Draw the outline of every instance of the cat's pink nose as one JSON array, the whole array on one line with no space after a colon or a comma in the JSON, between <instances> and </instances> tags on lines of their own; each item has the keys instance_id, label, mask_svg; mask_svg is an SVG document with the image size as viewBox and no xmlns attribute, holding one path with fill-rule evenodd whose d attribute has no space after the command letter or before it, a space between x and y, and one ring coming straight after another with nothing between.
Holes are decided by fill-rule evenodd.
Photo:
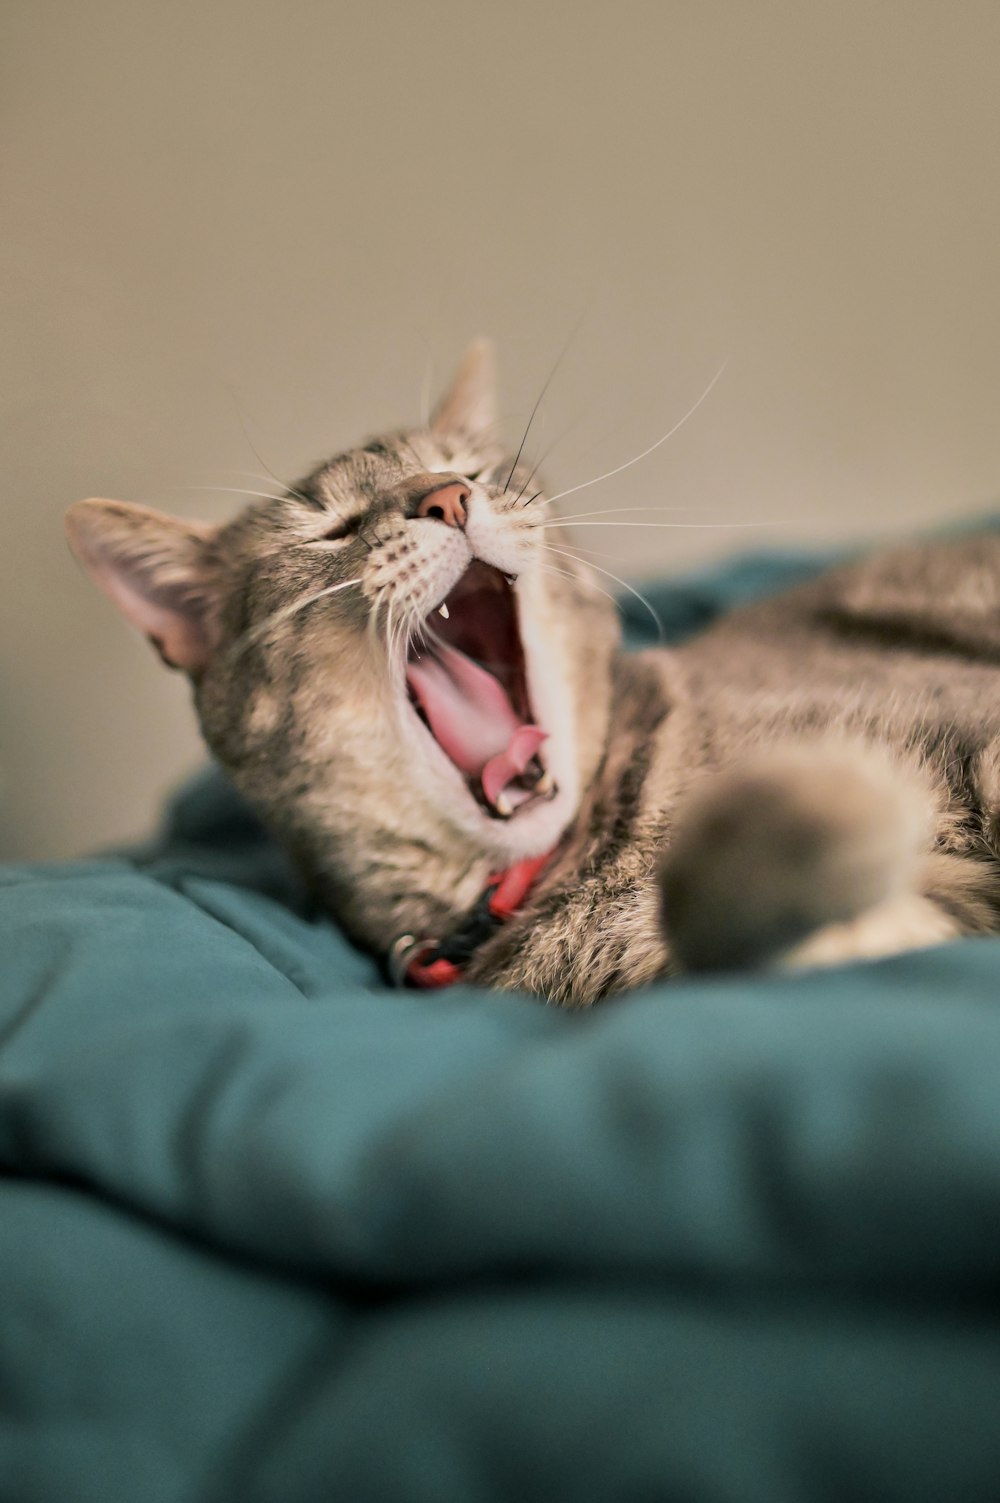
<instances>
[{"instance_id":1,"label":"cat's pink nose","mask_svg":"<svg viewBox=\"0 0 1000 1503\"><path fill-rule=\"evenodd\" d=\"M428 493L419 503L416 513L417 518L430 518L440 520L452 527L464 529L467 518L466 506L471 494L469 487L457 482L453 482Z\"/></svg>"}]
</instances>

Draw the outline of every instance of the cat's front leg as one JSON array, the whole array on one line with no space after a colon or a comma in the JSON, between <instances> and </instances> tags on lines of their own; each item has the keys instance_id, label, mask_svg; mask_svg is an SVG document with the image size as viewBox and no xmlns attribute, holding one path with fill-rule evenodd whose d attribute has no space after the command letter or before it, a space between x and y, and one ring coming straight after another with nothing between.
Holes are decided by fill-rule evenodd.
<instances>
[{"instance_id":1,"label":"cat's front leg","mask_svg":"<svg viewBox=\"0 0 1000 1503\"><path fill-rule=\"evenodd\" d=\"M608 871L553 886L484 948L467 971L468 980L503 990L525 991L558 1005L580 1008L662 976L671 966L659 914L660 903L654 851L637 847Z\"/></svg>"}]
</instances>

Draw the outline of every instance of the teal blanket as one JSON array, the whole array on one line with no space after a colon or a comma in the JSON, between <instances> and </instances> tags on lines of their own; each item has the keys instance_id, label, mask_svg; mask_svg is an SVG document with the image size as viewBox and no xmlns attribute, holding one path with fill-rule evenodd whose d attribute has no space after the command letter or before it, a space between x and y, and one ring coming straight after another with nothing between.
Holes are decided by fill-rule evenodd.
<instances>
[{"instance_id":1,"label":"teal blanket","mask_svg":"<svg viewBox=\"0 0 1000 1503\"><path fill-rule=\"evenodd\" d=\"M122 857L1 872L0 924L0 1497L3 1503L547 1503L593 1499L714 1503L966 1503L1000 1497L1000 1004L1000 942L980 940L907 957L797 977L726 978L653 987L583 1016L461 986L442 994L395 994L319 912L217 774L183 793L157 842ZM802 575L809 560L758 559L657 592L670 636L689 631L729 604Z\"/></svg>"}]
</instances>

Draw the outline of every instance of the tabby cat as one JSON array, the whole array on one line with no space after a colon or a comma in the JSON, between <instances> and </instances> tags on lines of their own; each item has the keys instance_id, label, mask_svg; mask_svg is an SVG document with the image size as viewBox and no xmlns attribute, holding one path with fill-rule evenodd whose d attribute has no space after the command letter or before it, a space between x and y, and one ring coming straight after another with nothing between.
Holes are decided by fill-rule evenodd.
<instances>
[{"instance_id":1,"label":"tabby cat","mask_svg":"<svg viewBox=\"0 0 1000 1503\"><path fill-rule=\"evenodd\" d=\"M614 604L560 541L559 523L527 463L506 454L495 438L492 355L474 344L428 427L392 433L324 463L280 498L249 505L226 526L197 525L119 501L85 500L69 510L67 525L74 552L124 613L190 681L205 740L230 777L300 864L321 900L353 937L382 956L396 980L435 986L460 978L579 1007L675 971L814 964L883 954L1000 926L1000 535L905 546L835 570L778 598L736 611L686 646L623 654Z\"/></svg>"}]
</instances>

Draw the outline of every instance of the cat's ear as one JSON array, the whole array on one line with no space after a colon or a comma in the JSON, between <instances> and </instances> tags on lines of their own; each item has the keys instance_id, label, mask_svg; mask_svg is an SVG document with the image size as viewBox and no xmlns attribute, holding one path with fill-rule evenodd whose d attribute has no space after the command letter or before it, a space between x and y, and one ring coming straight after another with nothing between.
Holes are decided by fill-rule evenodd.
<instances>
[{"instance_id":1,"label":"cat's ear","mask_svg":"<svg viewBox=\"0 0 1000 1503\"><path fill-rule=\"evenodd\" d=\"M182 521L146 507L102 499L88 499L71 506L66 516L66 530L72 550L100 587L134 626L149 638L167 664L197 675L207 664L215 645L216 592L211 544L217 530L206 525Z\"/></svg>"},{"instance_id":2,"label":"cat's ear","mask_svg":"<svg viewBox=\"0 0 1000 1503\"><path fill-rule=\"evenodd\" d=\"M482 338L470 345L450 386L437 405L431 421L431 431L443 436L490 439L496 424L496 378L494 346L490 340Z\"/></svg>"}]
</instances>

